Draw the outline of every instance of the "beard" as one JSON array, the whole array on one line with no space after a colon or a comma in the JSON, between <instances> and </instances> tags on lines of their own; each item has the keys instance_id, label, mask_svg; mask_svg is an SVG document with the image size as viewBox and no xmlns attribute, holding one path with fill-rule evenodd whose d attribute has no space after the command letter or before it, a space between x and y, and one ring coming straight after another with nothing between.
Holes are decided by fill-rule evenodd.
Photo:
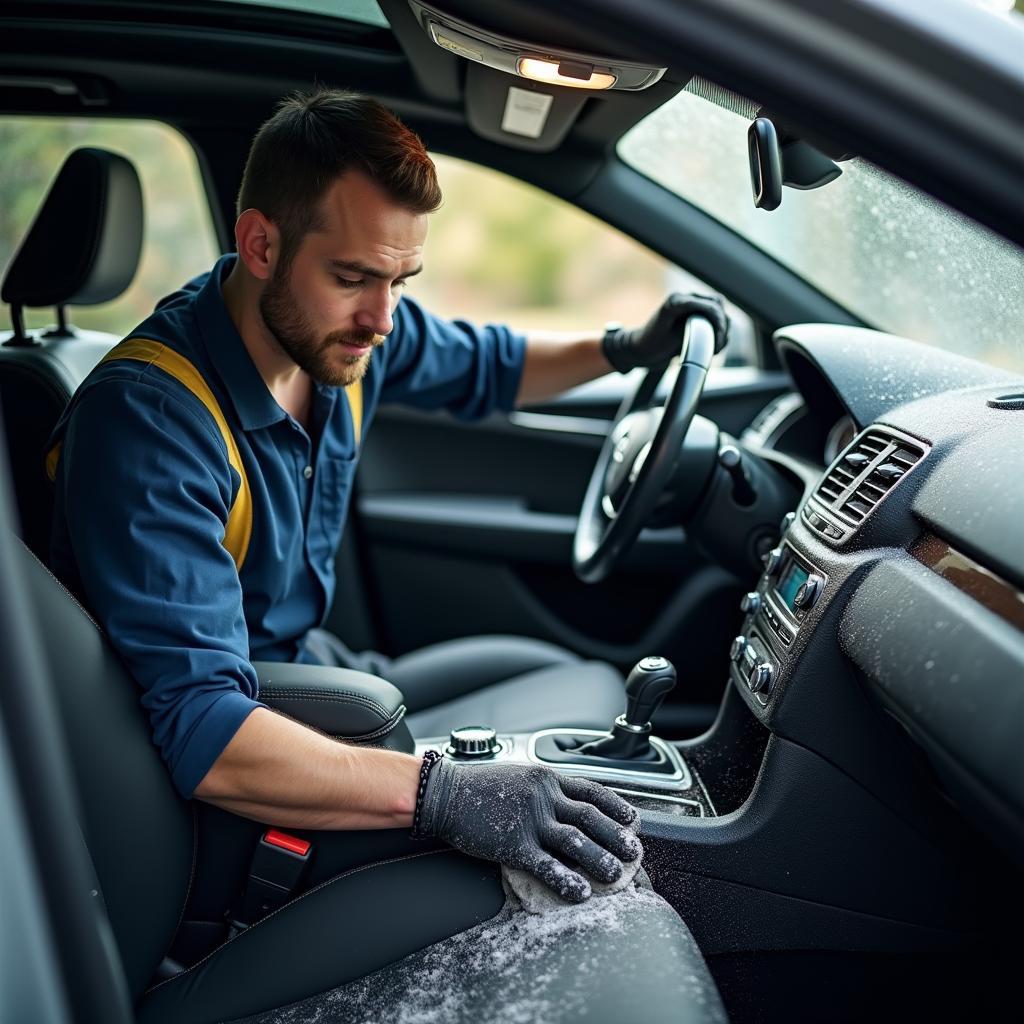
<instances>
[{"instance_id":1,"label":"beard","mask_svg":"<svg viewBox=\"0 0 1024 1024\"><path fill-rule=\"evenodd\" d=\"M339 343L361 346L371 345L375 348L384 343L384 337L366 329L330 332L326 336L318 337L309 319L294 298L287 280L287 273L279 268L260 296L259 307L264 323L284 352L317 383L332 387L345 387L361 379L365 373L372 355L372 350L364 355L346 355L339 358L334 352Z\"/></svg>"}]
</instances>

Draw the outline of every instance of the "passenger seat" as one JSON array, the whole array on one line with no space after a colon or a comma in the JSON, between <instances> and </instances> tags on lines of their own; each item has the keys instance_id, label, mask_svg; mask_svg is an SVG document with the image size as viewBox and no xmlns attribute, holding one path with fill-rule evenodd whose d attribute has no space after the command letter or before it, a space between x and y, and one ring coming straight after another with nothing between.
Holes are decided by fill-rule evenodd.
<instances>
[{"instance_id":1,"label":"passenger seat","mask_svg":"<svg viewBox=\"0 0 1024 1024\"><path fill-rule=\"evenodd\" d=\"M142 243L143 211L141 187L136 170L126 158L99 148L80 148L68 156L3 280L0 299L11 306L12 334L0 340L0 402L23 540L40 559L47 561L52 511L51 486L44 473L45 443L72 394L99 360L120 340L119 336L77 329L67 322L67 305L95 305L111 301L123 293L137 273ZM24 308L56 306L57 325L34 335L24 329Z\"/></svg>"}]
</instances>

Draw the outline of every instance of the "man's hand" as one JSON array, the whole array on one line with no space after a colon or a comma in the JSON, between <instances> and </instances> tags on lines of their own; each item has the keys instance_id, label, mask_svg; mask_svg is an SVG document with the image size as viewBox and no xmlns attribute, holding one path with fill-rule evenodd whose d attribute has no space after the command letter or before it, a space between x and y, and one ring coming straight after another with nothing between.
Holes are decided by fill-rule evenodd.
<instances>
[{"instance_id":1,"label":"man's hand","mask_svg":"<svg viewBox=\"0 0 1024 1024\"><path fill-rule=\"evenodd\" d=\"M685 324L690 317L696 315L707 317L715 330L715 353L720 352L727 342L729 321L720 299L714 296L672 293L643 327L632 329L620 328L606 332L602 346L605 358L619 372L625 373L637 367L656 367L665 365L680 352Z\"/></svg>"},{"instance_id":2,"label":"man's hand","mask_svg":"<svg viewBox=\"0 0 1024 1024\"><path fill-rule=\"evenodd\" d=\"M588 780L565 776L543 766L502 763L487 765L461 765L445 757L431 770L423 799L419 827L424 834L439 837L464 852L529 872L565 899L579 903L591 896L591 885L578 869L605 883L615 882L622 874L622 861L635 861L643 852L638 839L627 827L637 816L631 805L610 790Z\"/></svg>"}]
</instances>

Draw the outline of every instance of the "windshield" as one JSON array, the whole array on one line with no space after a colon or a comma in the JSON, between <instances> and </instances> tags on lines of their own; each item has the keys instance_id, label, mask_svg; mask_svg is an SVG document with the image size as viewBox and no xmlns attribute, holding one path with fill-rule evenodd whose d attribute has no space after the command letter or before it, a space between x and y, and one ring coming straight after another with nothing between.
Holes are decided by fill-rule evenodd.
<instances>
[{"instance_id":1,"label":"windshield","mask_svg":"<svg viewBox=\"0 0 1024 1024\"><path fill-rule=\"evenodd\" d=\"M782 206L771 212L753 207L747 156L747 130L751 119L685 90L647 117L621 139L617 152L626 163L733 229L873 327L955 351L1011 369L1024 369L1024 255L1021 250L928 196L861 159L843 161L841 177L811 192L784 188ZM735 96L739 110L747 102Z\"/></svg>"},{"instance_id":2,"label":"windshield","mask_svg":"<svg viewBox=\"0 0 1024 1024\"><path fill-rule=\"evenodd\" d=\"M388 28L389 24L375 0L219 0L219 2L240 3L313 14L318 14L339 18L377 27Z\"/></svg>"}]
</instances>

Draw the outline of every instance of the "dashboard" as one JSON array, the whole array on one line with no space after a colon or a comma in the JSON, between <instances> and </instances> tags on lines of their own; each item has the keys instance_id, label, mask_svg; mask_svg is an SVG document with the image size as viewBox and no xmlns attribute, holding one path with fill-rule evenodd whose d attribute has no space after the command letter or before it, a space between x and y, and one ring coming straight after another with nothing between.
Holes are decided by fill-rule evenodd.
<instances>
[{"instance_id":1,"label":"dashboard","mask_svg":"<svg viewBox=\"0 0 1024 1024\"><path fill-rule=\"evenodd\" d=\"M825 468L784 523L756 586L743 599L744 623L730 650L730 679L758 719L774 731L821 753L905 817L921 817L921 761L927 762L926 783L1021 863L1024 855L1024 533L1024 378L897 337L830 325L802 325L777 332L775 344L798 390L768 405L742 440Z\"/></svg>"}]
</instances>

